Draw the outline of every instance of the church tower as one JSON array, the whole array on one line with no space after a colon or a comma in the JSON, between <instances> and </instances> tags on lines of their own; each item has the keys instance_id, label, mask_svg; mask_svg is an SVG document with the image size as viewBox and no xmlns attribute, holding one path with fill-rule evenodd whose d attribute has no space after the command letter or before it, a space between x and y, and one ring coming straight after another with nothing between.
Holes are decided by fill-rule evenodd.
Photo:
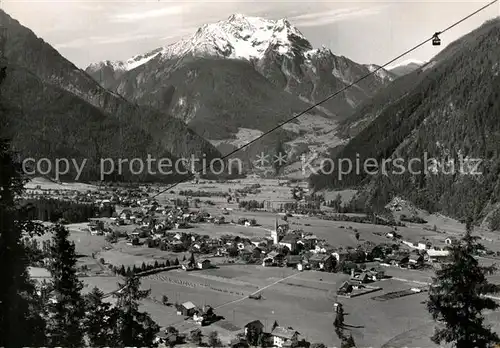
<instances>
[{"instance_id":1,"label":"church tower","mask_svg":"<svg viewBox=\"0 0 500 348\"><path fill-rule=\"evenodd\" d=\"M278 244L278 219L276 218L275 222L275 226L274 231L271 232L271 236L273 240L273 244Z\"/></svg>"}]
</instances>

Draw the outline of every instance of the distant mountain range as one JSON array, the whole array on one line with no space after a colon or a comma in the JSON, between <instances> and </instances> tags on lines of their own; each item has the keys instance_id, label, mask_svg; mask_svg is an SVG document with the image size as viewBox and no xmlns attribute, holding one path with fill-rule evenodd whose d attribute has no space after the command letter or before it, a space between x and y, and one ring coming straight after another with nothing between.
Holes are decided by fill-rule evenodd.
<instances>
[{"instance_id":1,"label":"distant mountain range","mask_svg":"<svg viewBox=\"0 0 500 348\"><path fill-rule=\"evenodd\" d=\"M335 152L334 160L347 159L361 163L372 157L380 163L384 159L402 159L406 169L404 173L394 165L389 164L385 175L379 170L377 176L363 171L357 175L354 171L338 180L337 170L328 175L320 174L311 176L311 184L317 190L328 188L354 187L363 188L358 197L359 205L374 207L382 207L395 196L403 197L432 212L438 211L454 217L485 217L500 201L500 19L496 18L450 44L440 53L423 66L399 78L359 108L341 127L343 136L349 141ZM481 176L471 172L479 160L480 165L477 169ZM413 174L408 171L409 163L413 159L412 168ZM427 171L424 166L426 157L437 161L427 161Z\"/></svg>"},{"instance_id":2,"label":"distant mountain range","mask_svg":"<svg viewBox=\"0 0 500 348\"><path fill-rule=\"evenodd\" d=\"M388 70L395 75L399 77L402 76L406 75L416 70L421 67L425 64L425 62L409 59L411 60L406 60L396 65L388 66L387 69Z\"/></svg>"},{"instance_id":3,"label":"distant mountain range","mask_svg":"<svg viewBox=\"0 0 500 348\"><path fill-rule=\"evenodd\" d=\"M270 129L276 125L372 71L376 67L356 63L344 57L335 55L327 48L314 49L310 43L298 29L285 19L272 20L235 14L225 20L202 26L190 37L175 43L132 58L123 62L104 61L89 66L85 71L105 87L140 105L148 105L165 111L180 119L200 135L228 151L248 140ZM298 153L299 149L326 153L327 148L337 144L314 144L307 135L313 134L310 124L312 119L325 126L322 130L316 124L316 135L337 139L334 135L335 125L352 114L355 108L394 80L397 76L382 69L355 87L330 100L279 132L273 133L247 151L248 158L270 146L275 147L277 142L286 142L290 149Z\"/></svg>"}]
</instances>

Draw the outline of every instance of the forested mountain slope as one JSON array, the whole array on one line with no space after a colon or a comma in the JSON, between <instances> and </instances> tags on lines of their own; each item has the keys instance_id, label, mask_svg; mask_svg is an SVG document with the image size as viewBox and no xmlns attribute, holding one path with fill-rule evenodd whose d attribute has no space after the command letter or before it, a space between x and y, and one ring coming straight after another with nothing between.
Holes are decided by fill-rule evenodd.
<instances>
[{"instance_id":1,"label":"forested mountain slope","mask_svg":"<svg viewBox=\"0 0 500 348\"><path fill-rule=\"evenodd\" d=\"M20 69L30 73L43 83L43 89L50 89L50 85L64 90L72 94L83 102L100 110L102 114L111 116L120 127L140 130L140 132L129 132L123 142L134 142L137 136L145 139L137 141L154 141L161 153L171 153L175 156L188 158L193 155L200 159L203 153L208 158L220 157L220 153L207 141L188 128L182 121L171 116L166 112L146 106L138 106L122 97L105 89L86 73L78 68L62 56L51 46L4 12L0 10L0 23L6 30L5 56L11 68ZM65 107L71 106L69 102L60 106L58 99L52 100L55 105L41 102L38 110L39 114L43 114L42 105L55 108L62 114L66 112ZM16 99L23 98L23 103L16 103L24 113L30 114L32 110L24 110L24 104L31 105L28 95L23 96L23 89L18 89L19 94ZM58 137L45 139L57 147L63 146L64 139ZM35 93L39 98L43 98L43 91L39 88ZM60 122L70 122L71 116L65 119L61 114ZM155 158L159 158L159 153L155 152L150 155ZM122 151L127 158L131 159L127 151ZM25 82L21 81L19 86L24 86L28 86ZM24 137L25 141L30 141L30 137ZM82 133L89 132L83 127ZM99 127L105 129L105 124ZM119 148L112 150L118 152ZM37 123L38 119L31 122ZM28 89L28 93L34 92Z\"/></svg>"},{"instance_id":2,"label":"forested mountain slope","mask_svg":"<svg viewBox=\"0 0 500 348\"><path fill-rule=\"evenodd\" d=\"M361 170L358 176L354 171L339 180L336 169L332 174L312 175L310 181L314 189L362 186L366 189L359 198L360 203L380 207L393 196L400 195L431 211L439 211L457 217L478 213L500 199L500 18L486 23L481 27L451 44L422 68L397 80L359 110L357 122L366 122L354 138L338 152L335 159L351 159L354 164L358 155L361 166L368 157L380 162L384 159L401 158L407 169L409 160L416 158L413 162L413 173L419 172L427 162L427 170L418 175L408 173L398 174L401 170L389 165L386 175L371 175ZM483 175L470 174L475 159L482 161L479 170ZM455 160L455 174L450 174L450 160ZM424 160L424 156L437 159L437 163ZM460 161L463 157L462 163L470 163L460 170ZM365 118L373 118L371 122Z\"/></svg>"},{"instance_id":3,"label":"forested mountain slope","mask_svg":"<svg viewBox=\"0 0 500 348\"><path fill-rule=\"evenodd\" d=\"M178 175L148 175L147 171L131 175L128 164L124 165L122 175L118 174L118 158L140 158L145 164L148 154L155 154L160 158L169 158L175 161L176 157L166 150L164 146L142 129L129 123L120 123L117 119L61 88L44 82L32 73L24 68L8 66L6 78L1 88L1 102L0 107L2 124L0 135L12 139L13 150L19 153L24 158L32 158L38 160L46 157L52 164L51 176L55 174L55 159L63 159L74 160L79 166L86 160L83 172L78 180L100 180L100 159L112 158L116 166L112 176L106 176L105 179L138 181L147 180L159 180L165 182L170 182L182 177ZM69 172L60 179L77 180L77 171L72 163ZM45 171L46 162L41 169ZM67 169L61 166L61 171ZM138 166L132 168L137 171Z\"/></svg>"}]
</instances>

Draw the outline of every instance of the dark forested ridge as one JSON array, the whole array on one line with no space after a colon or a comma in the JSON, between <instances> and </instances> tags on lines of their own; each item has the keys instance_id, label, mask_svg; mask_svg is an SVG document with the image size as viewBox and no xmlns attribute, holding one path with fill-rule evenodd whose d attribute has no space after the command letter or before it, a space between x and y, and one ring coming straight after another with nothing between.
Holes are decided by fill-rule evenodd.
<instances>
[{"instance_id":1,"label":"dark forested ridge","mask_svg":"<svg viewBox=\"0 0 500 348\"><path fill-rule=\"evenodd\" d=\"M179 61L173 60L167 62L154 59L147 64L125 73L118 82L117 92L140 105L148 105L176 116L178 122L184 122L198 134L208 139L217 140L234 138L240 128L256 129L264 132L303 110L308 108L309 104L286 92L277 88L245 61L216 58L188 58ZM274 149L277 143L292 140L294 133L279 129L234 155L250 166L257 153ZM325 117L320 111L314 110L310 114L318 113Z\"/></svg>"},{"instance_id":2,"label":"dark forested ridge","mask_svg":"<svg viewBox=\"0 0 500 348\"><path fill-rule=\"evenodd\" d=\"M307 103L303 102L286 92L276 88L246 61L212 58L201 58L199 59L185 59L180 62L158 62L154 60L147 65L139 67L124 74L118 85L117 90L121 95L142 105L150 105L161 110L167 110L185 122L200 135L209 139L227 139L237 132L239 127L257 129L265 131L294 114L308 107Z\"/></svg>"},{"instance_id":3,"label":"dark forested ridge","mask_svg":"<svg viewBox=\"0 0 500 348\"><path fill-rule=\"evenodd\" d=\"M81 99L61 88L44 82L24 68L13 68L9 66L7 70L7 76L1 88L4 101L2 108L2 135L12 139L12 148L26 158L31 157L35 159L47 158L53 161L57 158L75 159L79 163L86 159L85 169L79 180L99 180L100 158L112 158L116 161L120 158L141 158L145 162L148 154L156 154L158 157L176 158L144 130L130 123L122 123ZM149 177L144 174L131 176L125 165L122 179L133 180L145 180ZM72 170L67 174L67 179L75 179L76 172ZM176 178L164 176L162 180L169 181Z\"/></svg>"},{"instance_id":4,"label":"dark forested ridge","mask_svg":"<svg viewBox=\"0 0 500 348\"><path fill-rule=\"evenodd\" d=\"M388 176L350 173L339 180L337 174L311 176L310 181L314 189L362 186L366 189L359 199L367 204L383 205L394 195L401 195L431 211L439 211L457 217L463 217L469 214L479 214L488 204L497 202L500 198L500 62L500 18L486 23L481 27L451 44L421 69L399 79L361 108L353 121L343 128L357 135L336 154L336 158L350 158L354 164L358 154L361 163L368 158L374 158L379 162L387 158L403 158L407 164L411 158L422 158L426 152L428 158L436 158L441 164L453 159L458 164L460 157L482 160L482 175L442 174L400 175L392 174L390 168ZM418 172L418 161L412 168Z\"/></svg>"},{"instance_id":5,"label":"dark forested ridge","mask_svg":"<svg viewBox=\"0 0 500 348\"><path fill-rule=\"evenodd\" d=\"M35 151L43 151L48 147L67 152L79 152L86 156L91 147L101 147L101 152L120 153L131 160L137 152L144 153L150 151L152 157L157 158L172 154L176 157L188 158L192 155L199 157L203 154L208 158L220 157L219 152L207 141L188 128L183 122L161 111L131 103L124 98L103 88L88 75L63 57L52 47L37 36L30 30L0 10L0 22L6 29L6 40L5 53L10 69L16 71L4 89L14 98L10 105L20 114L25 115L17 122L11 122L12 132L19 135L14 144L17 148L31 148ZM38 139L41 129L50 134L41 141L41 149L38 149L38 142L31 141L31 137ZM74 143L76 149L66 149L66 142ZM90 133L96 133L92 140L88 139ZM36 126L41 122L46 122L42 128ZM71 130L70 135L65 135L67 129ZM97 142L98 146L91 145L92 141ZM33 82L37 87L30 87ZM94 153L100 152L93 148ZM77 131L80 126L82 131Z\"/></svg>"}]
</instances>

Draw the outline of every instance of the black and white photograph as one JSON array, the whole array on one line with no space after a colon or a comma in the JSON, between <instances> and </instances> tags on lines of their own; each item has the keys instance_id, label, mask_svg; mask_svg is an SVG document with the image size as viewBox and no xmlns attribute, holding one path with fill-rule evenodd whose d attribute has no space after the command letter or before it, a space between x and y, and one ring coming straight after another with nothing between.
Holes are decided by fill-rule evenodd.
<instances>
[{"instance_id":1,"label":"black and white photograph","mask_svg":"<svg viewBox=\"0 0 500 348\"><path fill-rule=\"evenodd\" d=\"M500 0L365 0L238 0L0 0L0 348L131 348L500 348Z\"/></svg>"}]
</instances>

